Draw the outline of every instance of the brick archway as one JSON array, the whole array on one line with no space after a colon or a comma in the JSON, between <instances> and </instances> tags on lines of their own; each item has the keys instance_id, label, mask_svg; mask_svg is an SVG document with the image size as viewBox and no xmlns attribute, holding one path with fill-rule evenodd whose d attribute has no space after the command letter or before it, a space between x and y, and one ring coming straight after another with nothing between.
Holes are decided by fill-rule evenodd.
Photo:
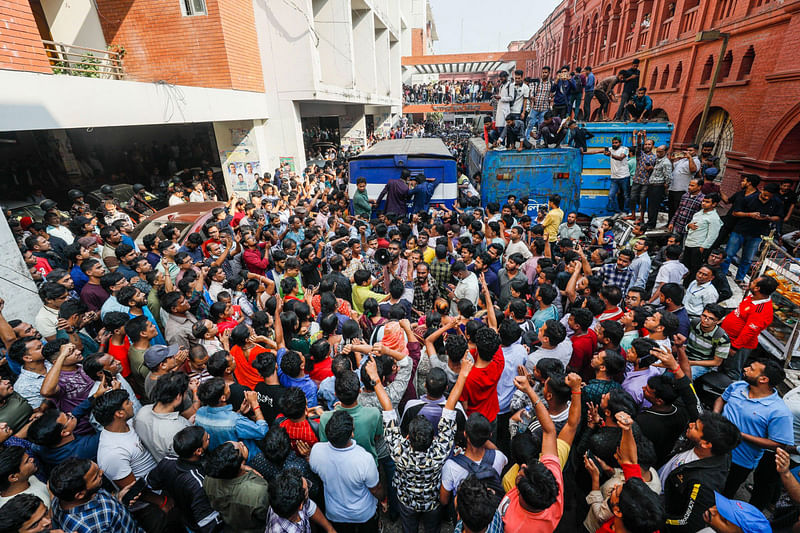
<instances>
[{"instance_id":1,"label":"brick archway","mask_svg":"<svg viewBox=\"0 0 800 533\"><path fill-rule=\"evenodd\" d=\"M767 136L762 146L762 150L759 154L759 159L768 161L775 160L787 140L792 133L797 131L798 126L800 126L800 103L797 103L776 122L777 125L773 128Z\"/></svg>"}]
</instances>

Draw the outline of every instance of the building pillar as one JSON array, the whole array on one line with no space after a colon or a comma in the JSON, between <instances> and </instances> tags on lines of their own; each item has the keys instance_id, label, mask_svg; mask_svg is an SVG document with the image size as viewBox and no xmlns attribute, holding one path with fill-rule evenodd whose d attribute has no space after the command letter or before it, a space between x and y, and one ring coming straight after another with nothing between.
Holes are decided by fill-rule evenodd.
<instances>
[{"instance_id":1,"label":"building pillar","mask_svg":"<svg viewBox=\"0 0 800 533\"><path fill-rule=\"evenodd\" d=\"M37 288L30 275L4 214L0 213L0 249L5 250L0 256L0 296L5 302L2 312L4 317L9 320L18 319L33 324L36 315L42 306L42 302L38 296Z\"/></svg>"},{"instance_id":2,"label":"building pillar","mask_svg":"<svg viewBox=\"0 0 800 533\"><path fill-rule=\"evenodd\" d=\"M345 114L339 117L339 127L341 148L344 149L349 146L354 148L362 148L366 146L366 126L364 105L347 105Z\"/></svg>"}]
</instances>

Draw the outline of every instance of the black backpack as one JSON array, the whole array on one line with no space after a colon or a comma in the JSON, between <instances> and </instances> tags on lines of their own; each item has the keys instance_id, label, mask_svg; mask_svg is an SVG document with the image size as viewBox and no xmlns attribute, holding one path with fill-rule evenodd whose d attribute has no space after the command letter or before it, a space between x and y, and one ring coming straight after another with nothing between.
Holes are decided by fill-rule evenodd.
<instances>
[{"instance_id":1,"label":"black backpack","mask_svg":"<svg viewBox=\"0 0 800 533\"><path fill-rule=\"evenodd\" d=\"M486 449L480 463L477 464L464 454L454 455L452 458L456 463L478 479L482 481L495 492L497 503L502 499L505 494L501 478L497 471L493 467L495 456L495 450L491 449Z\"/></svg>"}]
</instances>

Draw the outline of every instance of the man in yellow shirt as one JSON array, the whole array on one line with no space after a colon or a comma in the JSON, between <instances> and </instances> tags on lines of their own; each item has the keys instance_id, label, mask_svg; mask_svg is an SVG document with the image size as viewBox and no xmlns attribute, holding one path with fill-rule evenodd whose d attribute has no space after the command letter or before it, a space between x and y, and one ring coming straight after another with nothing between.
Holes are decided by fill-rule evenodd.
<instances>
[{"instance_id":1,"label":"man in yellow shirt","mask_svg":"<svg viewBox=\"0 0 800 533\"><path fill-rule=\"evenodd\" d=\"M369 298L375 298L379 304L390 297L388 294L380 294L371 290L375 283L371 281L371 276L368 270L359 270L355 272L352 287L352 297L353 309L360 314L364 313L363 303Z\"/></svg>"},{"instance_id":2,"label":"man in yellow shirt","mask_svg":"<svg viewBox=\"0 0 800 533\"><path fill-rule=\"evenodd\" d=\"M564 217L564 213L559 207L561 200L560 194L552 194L549 198L549 210L542 223L544 227L544 236L548 239L550 243L555 243L558 237L558 228Z\"/></svg>"}]
</instances>

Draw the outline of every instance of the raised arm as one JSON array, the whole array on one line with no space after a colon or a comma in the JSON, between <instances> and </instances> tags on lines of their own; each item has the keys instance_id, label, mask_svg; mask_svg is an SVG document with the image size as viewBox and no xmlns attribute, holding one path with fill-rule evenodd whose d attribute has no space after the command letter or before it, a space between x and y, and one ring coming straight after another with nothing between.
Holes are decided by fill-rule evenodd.
<instances>
[{"instance_id":1,"label":"raised arm","mask_svg":"<svg viewBox=\"0 0 800 533\"><path fill-rule=\"evenodd\" d=\"M514 386L528 395L533 405L535 413L543 432L542 443L542 455L557 455L557 440L555 426L546 407L533 389L528 372L522 366L518 368L520 375L514 378Z\"/></svg>"},{"instance_id":2,"label":"raised arm","mask_svg":"<svg viewBox=\"0 0 800 533\"><path fill-rule=\"evenodd\" d=\"M73 354L76 349L75 345L70 343L66 343L59 348L59 353L54 363L46 375L39 392L46 397L54 397L59 391L58 382L63 365L66 358Z\"/></svg>"},{"instance_id":3,"label":"raised arm","mask_svg":"<svg viewBox=\"0 0 800 533\"><path fill-rule=\"evenodd\" d=\"M497 321L492 300L491 293L485 279L485 273L480 273L480 280L486 306L487 314L487 321L490 328L497 331Z\"/></svg>"},{"instance_id":4,"label":"raised arm","mask_svg":"<svg viewBox=\"0 0 800 533\"><path fill-rule=\"evenodd\" d=\"M582 398L581 400L582 391L581 389L582 381L579 375L575 373L571 373L566 376L565 381L571 390L571 402L568 414L567 422L558 435L558 439L563 441L571 446L572 444L581 420Z\"/></svg>"}]
</instances>

